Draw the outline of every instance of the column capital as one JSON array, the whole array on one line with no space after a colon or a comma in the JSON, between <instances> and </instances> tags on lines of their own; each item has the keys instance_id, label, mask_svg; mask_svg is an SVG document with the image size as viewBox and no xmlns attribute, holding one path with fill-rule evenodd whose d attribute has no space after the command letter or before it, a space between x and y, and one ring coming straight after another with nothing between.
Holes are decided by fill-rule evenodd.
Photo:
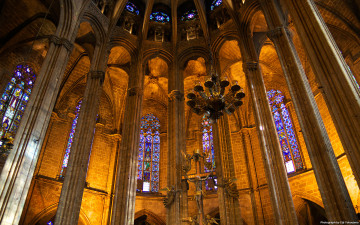
<instances>
[{"instance_id":1,"label":"column capital","mask_svg":"<svg viewBox=\"0 0 360 225\"><path fill-rule=\"evenodd\" d=\"M128 88L127 92L128 96L134 96L138 94L139 92L139 87L131 87L133 88Z\"/></svg>"},{"instance_id":2,"label":"column capital","mask_svg":"<svg viewBox=\"0 0 360 225\"><path fill-rule=\"evenodd\" d=\"M89 71L88 74L89 78L94 79L100 79L100 81L102 84L105 78L105 72L103 71Z\"/></svg>"},{"instance_id":3,"label":"column capital","mask_svg":"<svg viewBox=\"0 0 360 225\"><path fill-rule=\"evenodd\" d=\"M54 43L56 45L63 45L70 53L72 50L74 45L68 40L69 39L59 37L54 35L51 35L49 38L50 43Z\"/></svg>"},{"instance_id":4,"label":"column capital","mask_svg":"<svg viewBox=\"0 0 360 225\"><path fill-rule=\"evenodd\" d=\"M175 100L175 99L179 101L185 100L184 99L184 94L180 92L182 91L176 90L172 90L168 95L169 101L171 102Z\"/></svg>"},{"instance_id":5,"label":"column capital","mask_svg":"<svg viewBox=\"0 0 360 225\"><path fill-rule=\"evenodd\" d=\"M259 63L255 61L251 61L253 62L249 62L243 63L243 68L244 72L248 70L250 71L254 71L258 69L258 65Z\"/></svg>"},{"instance_id":6,"label":"column capital","mask_svg":"<svg viewBox=\"0 0 360 225\"><path fill-rule=\"evenodd\" d=\"M280 26L275 28L271 30L270 29L267 33L267 37L271 40L274 41L274 39L276 39L280 38L283 34L282 30L284 29L285 32L288 36L290 39L292 36L292 34L290 30L289 30L287 26Z\"/></svg>"}]
</instances>

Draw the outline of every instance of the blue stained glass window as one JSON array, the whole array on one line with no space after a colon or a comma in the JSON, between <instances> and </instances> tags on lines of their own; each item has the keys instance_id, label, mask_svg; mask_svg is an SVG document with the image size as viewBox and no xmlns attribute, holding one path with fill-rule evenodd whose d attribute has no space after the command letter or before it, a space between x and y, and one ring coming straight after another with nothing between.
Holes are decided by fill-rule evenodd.
<instances>
[{"instance_id":1,"label":"blue stained glass window","mask_svg":"<svg viewBox=\"0 0 360 225\"><path fill-rule=\"evenodd\" d=\"M214 170L215 168L215 157L214 152L213 139L212 126L209 119L204 116L202 122L202 133L203 131L202 140L203 152L209 156L206 158L207 162L212 162L212 166ZM204 166L204 171L207 172L212 172L205 167Z\"/></svg>"},{"instance_id":2,"label":"blue stained glass window","mask_svg":"<svg viewBox=\"0 0 360 225\"><path fill-rule=\"evenodd\" d=\"M284 103L284 95L280 91L276 90L271 90L267 92L267 93L277 131L279 140L283 154L284 162L288 173L290 173L303 169L303 163L301 158L300 151L295 133L293 128L293 124L289 112Z\"/></svg>"},{"instance_id":3,"label":"blue stained glass window","mask_svg":"<svg viewBox=\"0 0 360 225\"><path fill-rule=\"evenodd\" d=\"M194 10L190 10L183 14L183 16L181 18L182 21L188 21L196 19L198 16L198 15L197 11L193 9Z\"/></svg>"},{"instance_id":4,"label":"blue stained glass window","mask_svg":"<svg viewBox=\"0 0 360 225\"><path fill-rule=\"evenodd\" d=\"M170 17L165 13L161 12L154 12L150 14L150 20L151 20L162 23L166 23L170 21Z\"/></svg>"},{"instance_id":5,"label":"blue stained glass window","mask_svg":"<svg viewBox=\"0 0 360 225\"><path fill-rule=\"evenodd\" d=\"M75 111L75 117L73 120L71 129L68 140L63 161L62 168L60 172L60 177L64 177L65 175L65 171L67 167L69 158L70 152L74 137L76 127L80 110L82 101L79 101Z\"/></svg>"},{"instance_id":6,"label":"blue stained glass window","mask_svg":"<svg viewBox=\"0 0 360 225\"><path fill-rule=\"evenodd\" d=\"M143 181L143 185L142 190L137 191L150 192L158 192L159 188L159 171L160 149L160 135L159 131L160 125L159 120L152 114L148 114L142 117L141 122L140 138L138 160L138 170L137 179Z\"/></svg>"},{"instance_id":7,"label":"blue stained glass window","mask_svg":"<svg viewBox=\"0 0 360 225\"><path fill-rule=\"evenodd\" d=\"M222 0L214 0L211 5L211 10L215 10L214 9L222 4Z\"/></svg>"},{"instance_id":8,"label":"blue stained glass window","mask_svg":"<svg viewBox=\"0 0 360 225\"><path fill-rule=\"evenodd\" d=\"M3 144L2 139L6 136L8 138L14 138L18 128L25 109L31 93L36 77L35 73L34 73L32 68L27 65L17 65L16 69L14 70L12 78L5 88L5 90L1 97L0 102L0 117L2 120L2 129L0 129L0 148Z\"/></svg>"},{"instance_id":9,"label":"blue stained glass window","mask_svg":"<svg viewBox=\"0 0 360 225\"><path fill-rule=\"evenodd\" d=\"M132 13L136 13L134 14L139 15L139 11L136 5L131 2L127 2L126 7L125 5L126 10Z\"/></svg>"},{"instance_id":10,"label":"blue stained glass window","mask_svg":"<svg viewBox=\"0 0 360 225\"><path fill-rule=\"evenodd\" d=\"M49 225L53 225L55 224L51 221L50 221L46 224Z\"/></svg>"}]
</instances>

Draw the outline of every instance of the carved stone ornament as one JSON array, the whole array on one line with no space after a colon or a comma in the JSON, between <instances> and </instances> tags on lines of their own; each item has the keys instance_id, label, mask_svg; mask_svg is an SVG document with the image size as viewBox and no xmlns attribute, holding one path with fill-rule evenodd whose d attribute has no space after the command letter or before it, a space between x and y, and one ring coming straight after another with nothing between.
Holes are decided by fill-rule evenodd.
<instances>
[{"instance_id":1,"label":"carved stone ornament","mask_svg":"<svg viewBox=\"0 0 360 225\"><path fill-rule=\"evenodd\" d=\"M247 62L243 64L244 73L245 72L247 71L245 70L254 71L258 69L258 62Z\"/></svg>"},{"instance_id":2,"label":"carved stone ornament","mask_svg":"<svg viewBox=\"0 0 360 225\"><path fill-rule=\"evenodd\" d=\"M105 72L103 71L90 71L89 73L89 77L92 79L100 79L100 81L102 84L105 78Z\"/></svg>"},{"instance_id":3,"label":"carved stone ornament","mask_svg":"<svg viewBox=\"0 0 360 225\"><path fill-rule=\"evenodd\" d=\"M282 27L277 27L274 29L267 32L267 34L268 38L272 40L273 42L275 38L278 38L282 36L283 35L282 30L283 28L285 32L289 38L292 38L292 34L288 28L287 26L280 26Z\"/></svg>"},{"instance_id":4,"label":"carved stone ornament","mask_svg":"<svg viewBox=\"0 0 360 225\"><path fill-rule=\"evenodd\" d=\"M128 96L135 96L138 92L138 88L136 87L131 87L133 88L129 88L127 92L128 92Z\"/></svg>"},{"instance_id":5,"label":"carved stone ornament","mask_svg":"<svg viewBox=\"0 0 360 225\"><path fill-rule=\"evenodd\" d=\"M185 95L183 94L178 90L172 90L168 95L169 101L174 101L176 99L180 101L185 99L182 97Z\"/></svg>"},{"instance_id":6,"label":"carved stone ornament","mask_svg":"<svg viewBox=\"0 0 360 225\"><path fill-rule=\"evenodd\" d=\"M58 37L54 35L51 35L49 38L50 43L54 43L56 45L63 45L70 53L72 50L74 45L68 40L67 39Z\"/></svg>"}]
</instances>

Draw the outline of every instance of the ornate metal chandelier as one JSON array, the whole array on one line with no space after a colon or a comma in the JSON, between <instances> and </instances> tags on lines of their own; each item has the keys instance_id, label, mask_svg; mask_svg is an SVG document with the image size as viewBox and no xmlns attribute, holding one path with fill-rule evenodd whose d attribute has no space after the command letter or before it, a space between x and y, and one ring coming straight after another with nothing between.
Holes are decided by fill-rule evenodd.
<instances>
[{"instance_id":1,"label":"ornate metal chandelier","mask_svg":"<svg viewBox=\"0 0 360 225\"><path fill-rule=\"evenodd\" d=\"M187 94L188 102L187 100L187 105L191 107L194 112L199 115L205 114L209 119L215 122L218 119L224 114L224 111L229 114L231 114L239 107L243 104L242 100L245 96L245 93L241 89L236 80L234 81L229 91L225 95L225 89L230 83L226 78L221 80L213 71L211 68L212 73L211 77L205 81L204 85L207 90L204 89L199 80L196 84L194 88L191 92Z\"/></svg>"}]
</instances>

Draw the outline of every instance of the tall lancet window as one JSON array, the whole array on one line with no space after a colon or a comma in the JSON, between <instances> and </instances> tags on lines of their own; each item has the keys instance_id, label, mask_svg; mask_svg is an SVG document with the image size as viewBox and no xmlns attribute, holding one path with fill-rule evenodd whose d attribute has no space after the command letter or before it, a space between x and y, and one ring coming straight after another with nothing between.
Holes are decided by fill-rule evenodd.
<instances>
[{"instance_id":1,"label":"tall lancet window","mask_svg":"<svg viewBox=\"0 0 360 225\"><path fill-rule=\"evenodd\" d=\"M7 85L3 94L0 100L0 117L2 120L2 126L0 130L0 147L4 144L2 140L5 136L8 138L14 138L18 128L26 106L30 96L34 83L36 79L36 76L31 67L27 65L18 65L16 68L10 81Z\"/></svg>"},{"instance_id":2,"label":"tall lancet window","mask_svg":"<svg viewBox=\"0 0 360 225\"><path fill-rule=\"evenodd\" d=\"M213 139L212 126L209 119L204 116L202 122L202 140L203 152L209 156L206 158L207 162L212 162L212 166L214 170L215 168L215 159L214 152ZM204 172L211 172L205 166L204 168Z\"/></svg>"},{"instance_id":3,"label":"tall lancet window","mask_svg":"<svg viewBox=\"0 0 360 225\"><path fill-rule=\"evenodd\" d=\"M137 175L138 182L138 186L137 190L144 192L158 192L159 188L159 170L160 148L160 135L159 130L160 126L159 119L152 114L148 114L143 116L141 120L140 141L139 145L138 166L138 177Z\"/></svg>"},{"instance_id":4,"label":"tall lancet window","mask_svg":"<svg viewBox=\"0 0 360 225\"><path fill-rule=\"evenodd\" d=\"M75 118L73 119L72 126L70 131L68 140L66 148L62 166L60 173L60 177L62 178L65 176L66 170L68 163L70 152L74 137L75 133L75 131L78 119L82 101L81 99L78 104L75 111Z\"/></svg>"},{"instance_id":5,"label":"tall lancet window","mask_svg":"<svg viewBox=\"0 0 360 225\"><path fill-rule=\"evenodd\" d=\"M303 164L298 143L293 127L293 124L289 112L284 103L284 96L281 91L275 90L271 90L267 92L267 93L272 112L278 135L279 140L283 154L284 162L288 173L292 173L303 169Z\"/></svg>"}]
</instances>

